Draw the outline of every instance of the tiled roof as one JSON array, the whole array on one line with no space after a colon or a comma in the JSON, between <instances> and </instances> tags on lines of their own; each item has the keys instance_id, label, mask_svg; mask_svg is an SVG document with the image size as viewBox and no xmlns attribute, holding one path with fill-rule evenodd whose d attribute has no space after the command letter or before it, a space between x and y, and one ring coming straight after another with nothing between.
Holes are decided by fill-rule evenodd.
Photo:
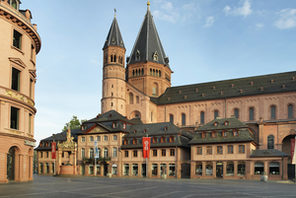
<instances>
[{"instance_id":1,"label":"tiled roof","mask_svg":"<svg viewBox=\"0 0 296 198\"><path fill-rule=\"evenodd\" d=\"M227 129L242 128L247 128L248 126L246 124L235 118L217 118L211 121L206 124L199 127L198 127L197 131L212 130L223 130Z\"/></svg>"},{"instance_id":2,"label":"tiled roof","mask_svg":"<svg viewBox=\"0 0 296 198\"><path fill-rule=\"evenodd\" d=\"M122 121L129 122L131 121L127 119L127 118L116 111L114 110L110 110L112 111L109 111L103 114L98 115L97 117L89 120L83 123L83 124L92 123L111 121L117 121L121 120Z\"/></svg>"},{"instance_id":3,"label":"tiled roof","mask_svg":"<svg viewBox=\"0 0 296 198\"><path fill-rule=\"evenodd\" d=\"M287 154L281 151L274 149L267 149L265 150L261 149L263 150L257 149L259 150L253 150L251 155L249 156L251 157L255 157L253 158L258 157L284 157L288 156Z\"/></svg>"},{"instance_id":4,"label":"tiled roof","mask_svg":"<svg viewBox=\"0 0 296 198\"><path fill-rule=\"evenodd\" d=\"M120 31L117 21L116 17L114 17L113 21L110 28L109 32L104 45L103 49L107 48L109 46L118 46L124 48L125 48L124 44Z\"/></svg>"},{"instance_id":5,"label":"tiled roof","mask_svg":"<svg viewBox=\"0 0 296 198\"><path fill-rule=\"evenodd\" d=\"M286 92L296 91L296 71L291 72L281 73L258 76L243 78L212 82L196 84L188 85L183 86L171 87L166 90L164 94L156 98L151 97L151 101L159 105L168 104L189 102L210 100L217 99L222 99L234 97L249 96L253 95L268 94Z\"/></svg>"}]
</instances>

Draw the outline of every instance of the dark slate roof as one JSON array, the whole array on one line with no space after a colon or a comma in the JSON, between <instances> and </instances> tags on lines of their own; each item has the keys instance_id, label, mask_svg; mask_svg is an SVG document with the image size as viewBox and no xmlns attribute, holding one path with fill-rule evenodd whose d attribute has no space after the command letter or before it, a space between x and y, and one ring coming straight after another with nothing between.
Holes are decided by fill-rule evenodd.
<instances>
[{"instance_id":1,"label":"dark slate roof","mask_svg":"<svg viewBox=\"0 0 296 198\"><path fill-rule=\"evenodd\" d=\"M127 122L131 122L127 118L116 111L115 110L111 110L103 114L98 115L97 117L89 120L83 123L84 124L92 123L103 122L117 121L119 120Z\"/></svg>"},{"instance_id":2,"label":"dark slate roof","mask_svg":"<svg viewBox=\"0 0 296 198\"><path fill-rule=\"evenodd\" d=\"M116 17L114 17L113 21L110 28L109 32L104 45L103 50L110 46L118 46L124 48L125 48L124 44L120 31L117 21Z\"/></svg>"},{"instance_id":3,"label":"dark slate roof","mask_svg":"<svg viewBox=\"0 0 296 198\"><path fill-rule=\"evenodd\" d=\"M139 62L156 62L162 64L163 64L169 67L169 62L168 57L166 57L164 50L162 45L155 25L153 19L153 17L149 9L148 9L143 22L135 43L133 49L129 58L128 64L131 64ZM153 56L156 51L158 56L158 61L153 61ZM137 52L141 55L140 56L139 60L136 60L136 56Z\"/></svg>"},{"instance_id":4,"label":"dark slate roof","mask_svg":"<svg viewBox=\"0 0 296 198\"><path fill-rule=\"evenodd\" d=\"M216 137L211 137L211 135L210 133L206 133L206 137L204 138L201 137L201 133L203 132L198 132L194 137L189 143L190 144L206 144L225 143L246 142L253 142L254 140L254 135L247 129L238 129L238 136L233 136L232 131L229 131L226 137L222 136L218 133L217 132Z\"/></svg>"},{"instance_id":5,"label":"dark slate roof","mask_svg":"<svg viewBox=\"0 0 296 198\"><path fill-rule=\"evenodd\" d=\"M199 127L198 127L197 131L203 131L207 130L211 131L212 130L221 130L230 129L245 128L249 127L247 125L236 118L232 117L233 118L217 118L211 121L206 124ZM226 121L229 124L225 125ZM216 122L216 126L215 124Z\"/></svg>"},{"instance_id":6,"label":"dark slate roof","mask_svg":"<svg viewBox=\"0 0 296 198\"><path fill-rule=\"evenodd\" d=\"M296 91L296 71L292 71L294 72L289 72L273 74L258 76L242 78L220 81L204 83L181 86L173 87L167 89L164 94L156 98L151 97L151 101L159 105L168 104L189 102L228 98L254 95L287 92Z\"/></svg>"},{"instance_id":7,"label":"dark slate roof","mask_svg":"<svg viewBox=\"0 0 296 198\"><path fill-rule=\"evenodd\" d=\"M257 149L259 150L253 150L251 155L249 156L252 157L284 157L288 156L287 154L278 150L274 149L263 150Z\"/></svg>"},{"instance_id":8,"label":"dark slate roof","mask_svg":"<svg viewBox=\"0 0 296 198\"><path fill-rule=\"evenodd\" d=\"M63 132L58 133L46 138L41 140L40 142L44 142L61 141L66 141L67 137L67 131L63 131ZM74 137L74 141L77 142L77 137L81 132L81 130L79 129L71 129L71 136ZM34 150L51 150L51 147L50 146L46 147L40 147L40 145Z\"/></svg>"}]
</instances>

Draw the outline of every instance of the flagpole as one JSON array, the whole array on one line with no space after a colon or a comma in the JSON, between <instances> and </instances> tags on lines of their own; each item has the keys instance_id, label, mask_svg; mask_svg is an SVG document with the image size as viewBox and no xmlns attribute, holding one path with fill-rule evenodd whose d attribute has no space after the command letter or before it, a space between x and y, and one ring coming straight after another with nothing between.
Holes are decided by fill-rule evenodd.
<instances>
[{"instance_id":1,"label":"flagpole","mask_svg":"<svg viewBox=\"0 0 296 198\"><path fill-rule=\"evenodd\" d=\"M148 159L149 153L147 157L146 158L146 178L148 178ZM148 137L148 134L146 134L146 137ZM150 153L150 149L149 151Z\"/></svg>"}]
</instances>

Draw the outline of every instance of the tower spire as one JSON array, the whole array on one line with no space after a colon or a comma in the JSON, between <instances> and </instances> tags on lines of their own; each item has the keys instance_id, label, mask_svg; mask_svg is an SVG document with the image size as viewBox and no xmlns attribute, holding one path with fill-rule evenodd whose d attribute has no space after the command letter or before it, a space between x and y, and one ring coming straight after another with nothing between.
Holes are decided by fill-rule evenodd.
<instances>
[{"instance_id":1,"label":"tower spire","mask_svg":"<svg viewBox=\"0 0 296 198\"><path fill-rule=\"evenodd\" d=\"M151 11L150 10L150 0L148 0L147 3L147 10Z\"/></svg>"},{"instance_id":2,"label":"tower spire","mask_svg":"<svg viewBox=\"0 0 296 198\"><path fill-rule=\"evenodd\" d=\"M116 18L116 14L117 12L116 8L114 8L114 18Z\"/></svg>"}]
</instances>

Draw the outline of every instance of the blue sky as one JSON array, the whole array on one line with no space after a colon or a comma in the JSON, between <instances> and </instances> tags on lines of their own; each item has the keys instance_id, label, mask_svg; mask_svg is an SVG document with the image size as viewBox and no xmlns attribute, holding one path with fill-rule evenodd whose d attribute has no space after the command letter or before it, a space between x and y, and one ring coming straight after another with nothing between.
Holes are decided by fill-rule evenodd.
<instances>
[{"instance_id":1,"label":"blue sky","mask_svg":"<svg viewBox=\"0 0 296 198\"><path fill-rule=\"evenodd\" d=\"M151 0L151 9L157 29L165 51L170 60L170 66L174 72L172 76L172 86L198 83L290 71L294 71L296 67L296 0L291 0ZM35 120L35 137L37 141L61 131L65 123L71 119L72 115L76 115L80 119L89 119L95 117L100 111L100 107L102 80L102 48L114 16L113 9L117 8L117 18L127 51L126 56L129 56L147 9L146 0L54 0L23 0L21 9L31 9L33 16L32 22L38 24L38 31L42 40L42 47L37 59L36 107L38 111Z\"/></svg>"}]
</instances>

